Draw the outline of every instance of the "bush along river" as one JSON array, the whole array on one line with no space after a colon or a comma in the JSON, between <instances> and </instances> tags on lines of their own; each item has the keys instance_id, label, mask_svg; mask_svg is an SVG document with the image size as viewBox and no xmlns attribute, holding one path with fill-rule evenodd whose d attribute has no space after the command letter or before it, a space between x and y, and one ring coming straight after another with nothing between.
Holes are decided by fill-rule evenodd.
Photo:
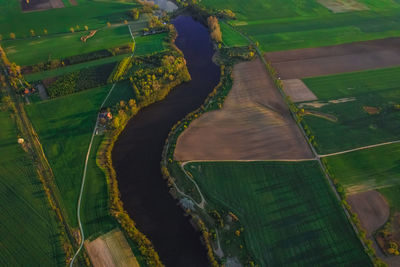
<instances>
[{"instance_id":1,"label":"bush along river","mask_svg":"<svg viewBox=\"0 0 400 267\"><path fill-rule=\"evenodd\" d=\"M206 27L189 16L182 15L173 20L178 36L175 43L184 54L192 80L173 89L165 99L141 110L137 115L130 120L116 142L112 154L113 164L117 174L120 192L124 207L135 222L138 229L151 240L162 261L166 266L177 267L203 267L209 265L205 248L200 241L200 232L196 231L182 209L178 206L178 202L170 195L168 186L161 173L160 166L164 144L170 130L175 123L200 106L219 81L220 75L220 68L213 63L212 58L214 52L213 45Z\"/></svg>"}]
</instances>

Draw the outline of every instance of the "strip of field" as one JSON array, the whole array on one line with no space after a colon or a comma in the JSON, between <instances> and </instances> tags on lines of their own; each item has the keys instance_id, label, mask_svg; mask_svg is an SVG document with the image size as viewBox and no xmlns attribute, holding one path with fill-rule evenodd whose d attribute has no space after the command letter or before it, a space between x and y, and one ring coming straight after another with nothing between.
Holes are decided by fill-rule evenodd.
<instances>
[{"instance_id":1,"label":"strip of field","mask_svg":"<svg viewBox=\"0 0 400 267\"><path fill-rule=\"evenodd\" d=\"M367 71L319 77L304 79L303 81L308 87L318 98L318 103L310 102L300 103L299 106L308 110L330 115L338 119L335 121L331 121L313 116L305 116L304 121L308 126L317 143L317 149L320 154L327 154L391 141L400 140L400 110L396 105L400 100L400 67Z\"/></svg>"},{"instance_id":2,"label":"strip of field","mask_svg":"<svg viewBox=\"0 0 400 267\"><path fill-rule=\"evenodd\" d=\"M46 155L49 161L55 176L56 183L61 192L61 196L65 205L70 225L77 226L76 211L76 205L78 198L83 169L84 161L94 124L97 118L97 112L110 86L105 86L46 101L39 102L26 107L29 116L38 134Z\"/></svg>"},{"instance_id":3,"label":"strip of field","mask_svg":"<svg viewBox=\"0 0 400 267\"><path fill-rule=\"evenodd\" d=\"M53 59L61 59L70 56L82 54L104 49L111 48L128 44L132 42L132 40L127 26L123 26L119 27L107 28L99 30L95 36L90 39L85 43L80 40L81 36L85 34L81 32L58 35L56 35L45 37L45 36L28 39L14 40L5 41L2 44L10 60L22 66L32 65L41 62L46 62Z\"/></svg>"},{"instance_id":4,"label":"strip of field","mask_svg":"<svg viewBox=\"0 0 400 267\"><path fill-rule=\"evenodd\" d=\"M388 204L383 196L378 192L374 190L364 192L351 195L347 197L347 200L350 205L353 212L357 213L362 225L367 232L368 236L372 236L373 233L383 225L385 224L389 217L390 212Z\"/></svg>"},{"instance_id":5,"label":"strip of field","mask_svg":"<svg viewBox=\"0 0 400 267\"><path fill-rule=\"evenodd\" d=\"M261 51L279 51L293 49L324 46L393 37L398 37L400 33L399 15L400 11L398 1L351 0L359 3L358 10L362 4L367 10L354 12L334 13L316 1L280 0L254 0L250 1L236 0L221 1L217 0L202 0L200 4L212 9L231 9L236 15L237 20L231 21L233 25L259 43ZM349 4L350 0L330 0L329 2L339 2L345 5Z\"/></svg>"},{"instance_id":6,"label":"strip of field","mask_svg":"<svg viewBox=\"0 0 400 267\"><path fill-rule=\"evenodd\" d=\"M51 266L64 265L64 257L62 247L60 243L55 214L50 208L41 183L37 175L31 159L23 149L27 149L26 144L21 145L17 143L18 133L16 126L8 111L0 109L0 156L1 160L0 171L0 235L1 239L0 246L0 266ZM0 108L6 107L0 103Z\"/></svg>"},{"instance_id":7,"label":"strip of field","mask_svg":"<svg viewBox=\"0 0 400 267\"><path fill-rule=\"evenodd\" d=\"M371 190L391 187L400 185L400 144L390 144L392 145L387 145L348 153L334 156L327 157L326 159L335 178L339 180L340 184L344 186L346 190L349 194Z\"/></svg>"},{"instance_id":8,"label":"strip of field","mask_svg":"<svg viewBox=\"0 0 400 267\"><path fill-rule=\"evenodd\" d=\"M89 255L91 262L94 267L135 267L139 267L139 265L125 237L121 231L116 229L108 233L103 235L91 242L87 241L85 243L85 247Z\"/></svg>"},{"instance_id":9,"label":"strip of field","mask_svg":"<svg viewBox=\"0 0 400 267\"><path fill-rule=\"evenodd\" d=\"M335 13L348 12L355 11L368 10L368 7L360 2L356 0L317 0L318 2L330 10Z\"/></svg>"},{"instance_id":10,"label":"strip of field","mask_svg":"<svg viewBox=\"0 0 400 267\"><path fill-rule=\"evenodd\" d=\"M21 4L19 0L0 0L0 33L4 39L10 39L10 33L14 33L18 39L32 36L31 30L33 30L36 36L43 35L46 28L48 34L63 33L69 32L70 26L78 30L77 24L81 30L85 25L92 29L104 27L108 21L113 24L118 23L122 23L125 19L130 20L131 18L127 11L138 6L136 2L116 1L103 1L77 0L78 5L70 5L68 1L54 0L48 2L58 2L69 7L63 8L55 8L47 10L43 10L38 12L21 12ZM29 6L39 0L30 0ZM21 0L21 2L26 2L26 0Z\"/></svg>"},{"instance_id":11,"label":"strip of field","mask_svg":"<svg viewBox=\"0 0 400 267\"><path fill-rule=\"evenodd\" d=\"M270 61L282 79L292 79L317 76L380 68L395 66L400 64L400 38L390 38L386 39L361 42L332 46L292 50L286 51L265 53L266 60Z\"/></svg>"},{"instance_id":12,"label":"strip of field","mask_svg":"<svg viewBox=\"0 0 400 267\"><path fill-rule=\"evenodd\" d=\"M292 102L301 102L308 101L317 100L317 98L312 91L308 89L308 88L301 80L297 79L290 79L288 80L283 80L283 89L286 95L289 96Z\"/></svg>"},{"instance_id":13,"label":"strip of field","mask_svg":"<svg viewBox=\"0 0 400 267\"><path fill-rule=\"evenodd\" d=\"M365 253L361 244L345 216L343 211L329 186L316 161L305 162L211 162L191 163L185 164L185 169L191 173L209 202L213 203L220 210L227 210L234 213L244 227L243 235L245 236L246 245L261 266L371 266L370 260ZM221 241L222 249L230 245Z\"/></svg>"},{"instance_id":14,"label":"strip of field","mask_svg":"<svg viewBox=\"0 0 400 267\"><path fill-rule=\"evenodd\" d=\"M178 139L175 151L175 159L184 161L189 160L237 160L308 159L312 158L312 154L303 136L292 118L286 105L267 73L265 67L259 59L254 61L239 63L234 68L233 74L234 84L225 101L222 109L205 113L199 118L192 122L188 128Z\"/></svg>"}]
</instances>

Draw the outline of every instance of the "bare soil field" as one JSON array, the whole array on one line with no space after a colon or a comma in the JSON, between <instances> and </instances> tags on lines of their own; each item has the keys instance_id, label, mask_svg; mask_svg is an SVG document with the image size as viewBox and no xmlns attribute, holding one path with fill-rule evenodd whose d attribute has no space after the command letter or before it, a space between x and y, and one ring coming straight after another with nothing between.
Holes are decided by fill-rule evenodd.
<instances>
[{"instance_id":1,"label":"bare soil field","mask_svg":"<svg viewBox=\"0 0 400 267\"><path fill-rule=\"evenodd\" d=\"M345 44L332 46L313 48L300 49L284 51L266 53L265 57L274 67L277 71L281 79L296 79L317 76L364 70L382 68L400 65L400 38L388 38L385 39Z\"/></svg>"},{"instance_id":2,"label":"bare soil field","mask_svg":"<svg viewBox=\"0 0 400 267\"><path fill-rule=\"evenodd\" d=\"M99 237L93 241L85 241L85 247L89 255L91 262L94 267L139 267L139 264L134 256L130 247L122 232L119 230L114 230L110 232Z\"/></svg>"},{"instance_id":3,"label":"bare soil field","mask_svg":"<svg viewBox=\"0 0 400 267\"><path fill-rule=\"evenodd\" d=\"M324 6L330 10L334 13L339 13L355 11L368 10L369 8L365 5L362 3L360 3L356 0L318 0L318 4L319 3Z\"/></svg>"},{"instance_id":4,"label":"bare soil field","mask_svg":"<svg viewBox=\"0 0 400 267\"><path fill-rule=\"evenodd\" d=\"M44 10L46 10L56 8L63 8L64 6L62 0L30 0L28 4L26 1L27 0L22 0L20 1L21 5L21 8L23 12L37 11Z\"/></svg>"},{"instance_id":5,"label":"bare soil field","mask_svg":"<svg viewBox=\"0 0 400 267\"><path fill-rule=\"evenodd\" d=\"M317 100L317 98L311 90L299 79L291 79L287 80L283 80L283 89L286 95L288 95L293 102L303 102L308 101Z\"/></svg>"},{"instance_id":6,"label":"bare soil field","mask_svg":"<svg viewBox=\"0 0 400 267\"><path fill-rule=\"evenodd\" d=\"M369 106L364 106L363 108L365 111L366 112L371 115L377 114L379 113L379 109L375 107Z\"/></svg>"},{"instance_id":7,"label":"bare soil field","mask_svg":"<svg viewBox=\"0 0 400 267\"><path fill-rule=\"evenodd\" d=\"M312 154L305 140L293 119L281 95L274 85L266 71L265 67L260 60L249 62L243 62L236 65L233 71L234 84L224 103L223 109L205 113L193 122L189 126L178 139L175 151L175 159L180 161L195 160L288 160L311 159Z\"/></svg>"},{"instance_id":8,"label":"bare soil field","mask_svg":"<svg viewBox=\"0 0 400 267\"><path fill-rule=\"evenodd\" d=\"M389 205L383 196L378 192L374 190L364 192L355 194L348 196L347 200L351 207L353 212L357 213L362 225L367 232L368 236L370 236L388 220L390 213Z\"/></svg>"}]
</instances>

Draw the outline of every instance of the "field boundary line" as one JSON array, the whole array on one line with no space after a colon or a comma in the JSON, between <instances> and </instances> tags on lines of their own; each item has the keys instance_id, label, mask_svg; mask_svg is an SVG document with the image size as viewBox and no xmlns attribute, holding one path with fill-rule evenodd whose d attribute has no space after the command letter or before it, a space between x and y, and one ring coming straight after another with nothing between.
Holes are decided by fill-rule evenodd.
<instances>
[{"instance_id":1,"label":"field boundary line","mask_svg":"<svg viewBox=\"0 0 400 267\"><path fill-rule=\"evenodd\" d=\"M328 154L318 155L320 158L332 156L344 154L356 151L368 149L392 144L400 143L400 140L397 140L393 141L382 143L371 145L361 147L348 150L346 150L338 152Z\"/></svg>"},{"instance_id":2,"label":"field boundary line","mask_svg":"<svg viewBox=\"0 0 400 267\"><path fill-rule=\"evenodd\" d=\"M91 153L91 149L94 138L94 137L96 133L98 122L98 114L96 114L97 118L96 117L96 122L92 133L90 142L88 148L87 154L86 154L84 170L82 178L80 193L78 200L77 212L77 216L79 227L81 234L81 241L78 249L74 255L71 261L69 266L72 267L74 262L76 258L80 252L83 246L85 239L80 213L82 198L85 185L87 169L88 161ZM104 105L114 88L116 84L117 83L114 83L108 93L100 107L99 111L100 110L102 109Z\"/></svg>"},{"instance_id":3,"label":"field boundary line","mask_svg":"<svg viewBox=\"0 0 400 267\"><path fill-rule=\"evenodd\" d=\"M183 160L184 164L190 163L203 162L297 162L312 161L317 160L317 157L313 157L315 158L303 159L256 159L230 160L192 160L184 161Z\"/></svg>"}]
</instances>

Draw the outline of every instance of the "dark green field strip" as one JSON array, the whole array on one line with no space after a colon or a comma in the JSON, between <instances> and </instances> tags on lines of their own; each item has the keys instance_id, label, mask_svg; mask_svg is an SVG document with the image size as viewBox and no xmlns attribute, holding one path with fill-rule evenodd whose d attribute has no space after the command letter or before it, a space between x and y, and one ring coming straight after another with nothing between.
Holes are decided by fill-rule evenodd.
<instances>
[{"instance_id":1,"label":"dark green field strip","mask_svg":"<svg viewBox=\"0 0 400 267\"><path fill-rule=\"evenodd\" d=\"M297 163L257 162L191 163L186 165L186 169L193 173L203 192L209 200L236 213L245 228L246 243L259 262L266 266L342 266L346 265L363 266L370 266L371 264L352 228L346 218L342 209L315 161Z\"/></svg>"},{"instance_id":2,"label":"dark green field strip","mask_svg":"<svg viewBox=\"0 0 400 267\"><path fill-rule=\"evenodd\" d=\"M63 265L64 257L60 243L55 215L51 210L43 191L42 185L35 172L34 167L28 156L17 142L17 131L12 120L7 112L0 111L0 156L1 160L0 169L0 234L1 238L0 247L0 266L30 266L35 265L50 266Z\"/></svg>"},{"instance_id":3,"label":"dark green field strip","mask_svg":"<svg viewBox=\"0 0 400 267\"><path fill-rule=\"evenodd\" d=\"M93 143L90 158L89 158L85 190L83 194L82 207L82 212L81 214L84 227L85 236L91 239L95 238L101 234L104 234L110 231L118 225L111 215L109 209L109 198L106 178L103 172L96 164L96 159L97 151L104 136L95 136Z\"/></svg>"},{"instance_id":4,"label":"dark green field strip","mask_svg":"<svg viewBox=\"0 0 400 267\"><path fill-rule=\"evenodd\" d=\"M124 54L122 55L114 56L96 60L86 62L72 65L52 70L45 71L41 72L24 75L25 78L28 82L41 80L47 78L64 75L81 69L86 68L97 66L110 63L119 61L123 59L124 57L128 57L131 55L129 54Z\"/></svg>"},{"instance_id":5,"label":"dark green field strip","mask_svg":"<svg viewBox=\"0 0 400 267\"><path fill-rule=\"evenodd\" d=\"M333 174L346 189L359 186L360 190L364 191L371 189L382 188L400 185L400 144L398 143L357 151L339 155L327 157L327 161Z\"/></svg>"},{"instance_id":6,"label":"dark green field strip","mask_svg":"<svg viewBox=\"0 0 400 267\"><path fill-rule=\"evenodd\" d=\"M76 208L82 176L84 162L93 128L95 124L98 110L110 87L110 85L93 89L58 98L29 105L26 109L31 120L38 134L46 155L49 161L55 175L56 183L60 190L62 199L68 214L69 223L73 225L77 225Z\"/></svg>"},{"instance_id":7,"label":"dark green field strip","mask_svg":"<svg viewBox=\"0 0 400 267\"><path fill-rule=\"evenodd\" d=\"M392 141L400 139L400 110L395 107L395 104L400 103L400 68L383 69L328 76L305 79L306 84L320 100L324 101L335 100L345 98L351 98L348 102L340 103L330 103L319 108L313 108L309 106L303 106L307 109L332 115L338 119L336 123L323 118L312 116L305 116L305 121L314 136L317 143L317 150L322 154L332 153L364 146ZM373 107L378 109L378 114L368 114L363 107Z\"/></svg>"}]
</instances>

